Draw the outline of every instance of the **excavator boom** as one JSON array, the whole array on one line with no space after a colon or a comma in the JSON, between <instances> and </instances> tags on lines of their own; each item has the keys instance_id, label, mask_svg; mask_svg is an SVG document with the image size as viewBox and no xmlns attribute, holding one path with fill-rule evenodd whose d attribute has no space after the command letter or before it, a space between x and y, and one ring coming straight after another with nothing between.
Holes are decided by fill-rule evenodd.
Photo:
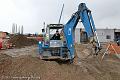
<instances>
[{"instance_id":1,"label":"excavator boom","mask_svg":"<svg viewBox=\"0 0 120 80\"><path fill-rule=\"evenodd\" d=\"M95 40L96 44L97 45L95 45L98 50L100 48L100 44L97 36L96 30L93 19L91 13L91 11L87 8L85 3L81 3L78 8L78 11L72 15L72 16L69 21L68 21L64 27L64 34L68 50L69 50L71 58L72 60L74 57L75 50L74 45L74 38L75 40L74 35L75 29L79 21L81 20L82 23L85 29L85 30L87 33L89 39L93 38Z\"/></svg>"}]
</instances>

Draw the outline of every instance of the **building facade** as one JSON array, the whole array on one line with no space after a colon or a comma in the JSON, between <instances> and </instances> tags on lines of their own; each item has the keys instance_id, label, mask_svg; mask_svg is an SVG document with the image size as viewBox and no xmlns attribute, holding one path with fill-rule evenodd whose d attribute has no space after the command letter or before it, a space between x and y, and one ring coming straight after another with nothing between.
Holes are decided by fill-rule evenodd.
<instances>
[{"instance_id":1,"label":"building facade","mask_svg":"<svg viewBox=\"0 0 120 80\"><path fill-rule=\"evenodd\" d=\"M102 42L107 42L114 41L114 29L97 29L97 33L99 41Z\"/></svg>"},{"instance_id":2,"label":"building facade","mask_svg":"<svg viewBox=\"0 0 120 80\"><path fill-rule=\"evenodd\" d=\"M97 33L99 41L102 42L108 42L117 40L119 38L120 40L120 29L97 29ZM76 43L80 43L82 41L81 38L82 37L84 37L80 35L81 31L80 33L80 28L77 28L75 31L75 41Z\"/></svg>"}]
</instances>

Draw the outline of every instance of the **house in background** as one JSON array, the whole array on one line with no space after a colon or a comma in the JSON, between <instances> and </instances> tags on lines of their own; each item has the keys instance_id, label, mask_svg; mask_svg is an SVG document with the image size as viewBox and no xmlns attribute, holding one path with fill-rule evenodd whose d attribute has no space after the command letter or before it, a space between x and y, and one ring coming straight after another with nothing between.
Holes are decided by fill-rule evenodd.
<instances>
[{"instance_id":1,"label":"house in background","mask_svg":"<svg viewBox=\"0 0 120 80\"><path fill-rule=\"evenodd\" d=\"M0 31L0 38L6 38L7 34L8 33Z\"/></svg>"},{"instance_id":2,"label":"house in background","mask_svg":"<svg viewBox=\"0 0 120 80\"><path fill-rule=\"evenodd\" d=\"M99 41L102 42L107 42L114 41L115 40L114 29L97 29L97 33Z\"/></svg>"},{"instance_id":3,"label":"house in background","mask_svg":"<svg viewBox=\"0 0 120 80\"><path fill-rule=\"evenodd\" d=\"M102 42L106 42L115 41L119 38L120 40L120 29L97 29L97 33L99 41ZM87 35L84 29L80 30L82 29L78 28L75 30L75 41L76 43L80 43L86 41L87 39ZM81 32L82 30L82 34L81 36Z\"/></svg>"}]
</instances>

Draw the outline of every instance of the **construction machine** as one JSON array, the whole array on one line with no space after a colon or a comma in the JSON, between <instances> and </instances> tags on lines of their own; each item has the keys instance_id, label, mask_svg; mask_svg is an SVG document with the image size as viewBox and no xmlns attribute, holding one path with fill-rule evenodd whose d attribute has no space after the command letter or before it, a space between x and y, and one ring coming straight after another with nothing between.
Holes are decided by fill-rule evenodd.
<instances>
[{"instance_id":1,"label":"construction machine","mask_svg":"<svg viewBox=\"0 0 120 80\"><path fill-rule=\"evenodd\" d=\"M85 3L81 3L80 5L79 3L78 11L74 13L70 19L65 25L61 24L51 24L47 25L46 30L42 30L44 38L43 41L39 41L39 52L42 59L53 59L70 60L72 62L75 56L75 50L74 45L75 39L74 41L75 37L75 29L78 23L78 22L82 22L83 25L87 34L89 41L92 41L90 42L94 43L95 48L96 52L97 55L97 53L100 49L100 44L98 39L96 30L93 19L91 13L91 11L87 8ZM53 36L51 32L51 29L58 31L61 30L63 38L62 40L61 38L57 40L58 39L53 39L52 36Z\"/></svg>"}]
</instances>

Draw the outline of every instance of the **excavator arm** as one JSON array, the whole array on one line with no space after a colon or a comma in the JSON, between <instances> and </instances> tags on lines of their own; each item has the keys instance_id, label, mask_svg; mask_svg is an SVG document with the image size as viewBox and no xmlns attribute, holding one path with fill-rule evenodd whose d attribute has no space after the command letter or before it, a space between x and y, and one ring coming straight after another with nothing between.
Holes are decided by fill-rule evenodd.
<instances>
[{"instance_id":1,"label":"excavator arm","mask_svg":"<svg viewBox=\"0 0 120 80\"><path fill-rule=\"evenodd\" d=\"M70 19L65 25L63 31L64 29L64 34L68 50L69 50L71 58L72 60L74 57L75 50L74 45L74 41L75 37L74 39L75 29L79 21L81 20L82 23L85 29L85 30L87 33L89 39L93 38L96 44L95 46L97 47L95 48L99 50L100 49L100 45L97 35L96 30L93 19L91 13L91 11L87 8L85 3L81 3L78 8L78 11L72 15L72 17Z\"/></svg>"}]
</instances>

